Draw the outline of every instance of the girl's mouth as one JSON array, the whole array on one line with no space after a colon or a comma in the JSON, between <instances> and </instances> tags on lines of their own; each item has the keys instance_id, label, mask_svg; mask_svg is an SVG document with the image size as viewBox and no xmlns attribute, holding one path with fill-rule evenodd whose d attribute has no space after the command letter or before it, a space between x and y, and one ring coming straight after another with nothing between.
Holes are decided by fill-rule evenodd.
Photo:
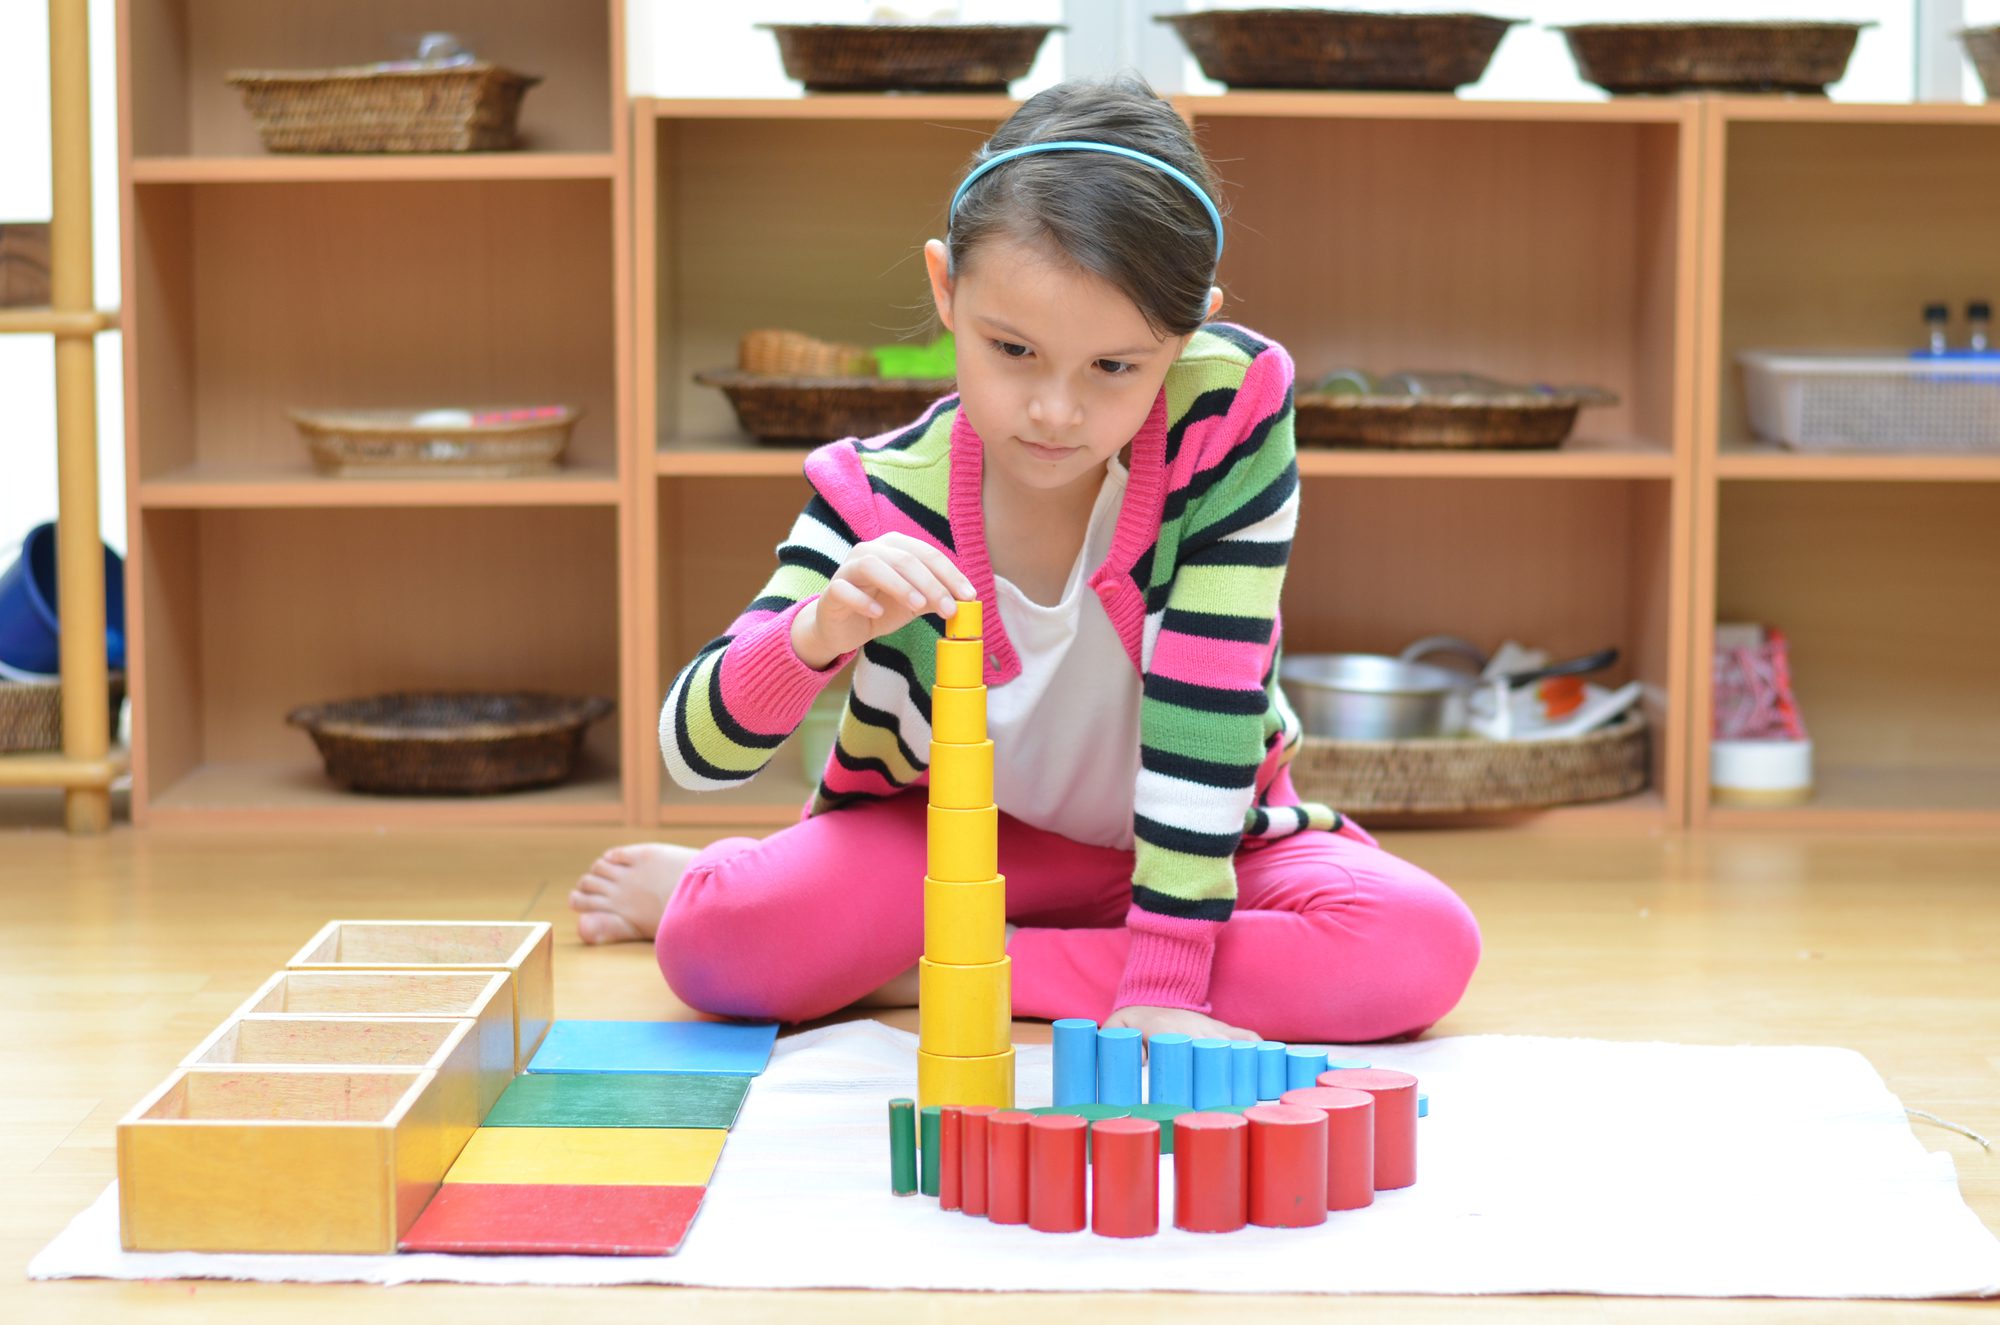
<instances>
[{"instance_id":1,"label":"girl's mouth","mask_svg":"<svg viewBox=\"0 0 2000 1325\"><path fill-rule=\"evenodd\" d=\"M1020 438L1015 439L1035 458L1047 461L1059 461L1075 453L1080 448L1051 446Z\"/></svg>"}]
</instances>

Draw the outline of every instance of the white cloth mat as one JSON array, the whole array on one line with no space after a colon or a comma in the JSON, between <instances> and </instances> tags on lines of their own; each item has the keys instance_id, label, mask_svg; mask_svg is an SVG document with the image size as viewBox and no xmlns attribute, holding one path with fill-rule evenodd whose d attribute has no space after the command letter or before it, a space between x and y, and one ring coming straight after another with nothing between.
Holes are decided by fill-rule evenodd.
<instances>
[{"instance_id":1,"label":"white cloth mat","mask_svg":"<svg viewBox=\"0 0 2000 1325\"><path fill-rule=\"evenodd\" d=\"M945 1289L1377 1293L1573 1293L1681 1296L1920 1297L2000 1294L2000 1244L1961 1199L1949 1154L1926 1153L1876 1071L1854 1051L1809 1047L1708 1047L1489 1036L1356 1048L1351 1054L1417 1074L1433 1105L1420 1127L1419 1183L1317 1228L1194 1236L1171 1228L1171 1163L1163 1166L1163 1233L1134 1242L996 1226L888 1192L886 1099L914 1092L915 1036L866 1021L781 1039L731 1135L704 1207L679 1255L669 1258L127 1254L119 1249L114 1186L30 1263L31 1277L212 1278L313 1281L531 1283ZM1017 1065L1023 1106L1047 1102L1051 1075L1048 1046L1022 1046Z\"/></svg>"}]
</instances>

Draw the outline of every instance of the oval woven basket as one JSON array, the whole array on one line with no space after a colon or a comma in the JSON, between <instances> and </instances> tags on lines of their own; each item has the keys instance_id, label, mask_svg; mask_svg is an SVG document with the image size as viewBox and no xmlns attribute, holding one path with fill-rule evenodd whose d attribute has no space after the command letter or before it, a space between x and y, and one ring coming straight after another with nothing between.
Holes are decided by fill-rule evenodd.
<instances>
[{"instance_id":1,"label":"oval woven basket","mask_svg":"<svg viewBox=\"0 0 2000 1325\"><path fill-rule=\"evenodd\" d=\"M1615 404L1614 394L1578 388L1551 392L1422 396L1303 393L1295 397L1295 437L1300 444L1398 449L1530 449L1559 447L1573 431L1579 410L1586 405Z\"/></svg>"},{"instance_id":2,"label":"oval woven basket","mask_svg":"<svg viewBox=\"0 0 2000 1325\"><path fill-rule=\"evenodd\" d=\"M522 97L541 79L483 62L426 69L385 69L369 66L287 71L243 70L230 72L225 81L238 88L266 149L273 152L342 153L456 152L510 150L519 147L517 123Z\"/></svg>"},{"instance_id":3,"label":"oval woven basket","mask_svg":"<svg viewBox=\"0 0 2000 1325\"><path fill-rule=\"evenodd\" d=\"M859 377L773 377L730 369L699 372L694 381L723 390L744 431L764 442L789 445L822 443L843 438L873 436L912 422L940 398L955 392L955 381Z\"/></svg>"},{"instance_id":4,"label":"oval woven basket","mask_svg":"<svg viewBox=\"0 0 2000 1325\"><path fill-rule=\"evenodd\" d=\"M1044 24L794 24L762 23L755 26L774 32L786 75L801 82L808 92L899 91L1004 93L1011 82L1027 75L1046 36L1063 26Z\"/></svg>"},{"instance_id":5,"label":"oval woven basket","mask_svg":"<svg viewBox=\"0 0 2000 1325\"><path fill-rule=\"evenodd\" d=\"M0 680L0 753L27 753L61 750L63 733L61 687L59 682L21 682ZM121 708L125 698L125 676L114 670L107 678L110 730L116 734Z\"/></svg>"},{"instance_id":6,"label":"oval woven basket","mask_svg":"<svg viewBox=\"0 0 2000 1325\"><path fill-rule=\"evenodd\" d=\"M1872 22L1756 22L1579 24L1561 27L1583 78L1615 94L1663 94L1697 90L1823 94L1827 85L1843 77L1860 31Z\"/></svg>"},{"instance_id":7,"label":"oval woven basket","mask_svg":"<svg viewBox=\"0 0 2000 1325\"><path fill-rule=\"evenodd\" d=\"M1305 8L1262 8L1161 15L1155 21L1173 26L1208 78L1235 88L1319 89L1451 92L1482 77L1501 39L1518 20L1467 13L1441 14L1372 13Z\"/></svg>"},{"instance_id":8,"label":"oval woven basket","mask_svg":"<svg viewBox=\"0 0 2000 1325\"><path fill-rule=\"evenodd\" d=\"M305 440L317 472L333 477L515 478L555 472L559 465L581 411L563 406L553 416L456 425L417 424L413 411L371 410L295 410L289 415Z\"/></svg>"},{"instance_id":9,"label":"oval woven basket","mask_svg":"<svg viewBox=\"0 0 2000 1325\"><path fill-rule=\"evenodd\" d=\"M347 789L384 794L488 794L554 784L569 778L588 726L613 712L610 699L533 693L401 692L299 707L285 721L308 731L323 757L329 778Z\"/></svg>"},{"instance_id":10,"label":"oval woven basket","mask_svg":"<svg viewBox=\"0 0 2000 1325\"><path fill-rule=\"evenodd\" d=\"M1466 739L1410 741L1336 741L1306 736L1290 767L1294 784L1302 799L1327 803L1348 813L1451 813L1515 811L1618 798L1644 790L1650 779L1650 732L1644 717L1636 708L1612 724L1568 741L1518 742Z\"/></svg>"}]
</instances>

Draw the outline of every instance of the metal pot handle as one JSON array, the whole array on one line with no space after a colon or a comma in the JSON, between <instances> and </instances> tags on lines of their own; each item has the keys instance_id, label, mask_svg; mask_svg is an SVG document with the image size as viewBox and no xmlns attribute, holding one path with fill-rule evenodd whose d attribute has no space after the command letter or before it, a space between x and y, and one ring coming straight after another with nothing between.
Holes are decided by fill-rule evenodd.
<instances>
[{"instance_id":1,"label":"metal pot handle","mask_svg":"<svg viewBox=\"0 0 2000 1325\"><path fill-rule=\"evenodd\" d=\"M1446 634L1438 634L1421 639L1407 646L1398 656L1400 661L1413 662L1433 653L1454 653L1474 663L1475 675L1483 673L1489 661L1489 656L1475 645L1459 637Z\"/></svg>"}]
</instances>

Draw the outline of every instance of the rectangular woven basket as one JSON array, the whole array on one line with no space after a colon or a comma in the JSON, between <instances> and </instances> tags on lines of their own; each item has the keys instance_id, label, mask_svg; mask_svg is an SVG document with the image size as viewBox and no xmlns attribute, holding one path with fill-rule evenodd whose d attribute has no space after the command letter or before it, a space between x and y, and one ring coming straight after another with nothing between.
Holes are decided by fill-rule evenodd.
<instances>
[{"instance_id":1,"label":"rectangular woven basket","mask_svg":"<svg viewBox=\"0 0 2000 1325\"><path fill-rule=\"evenodd\" d=\"M240 70L230 73L225 81L239 89L266 149L276 153L413 153L511 150L519 146L517 120L523 95L541 79L486 63L474 63L436 68L392 69L371 66L289 71Z\"/></svg>"},{"instance_id":2,"label":"rectangular woven basket","mask_svg":"<svg viewBox=\"0 0 2000 1325\"><path fill-rule=\"evenodd\" d=\"M0 681L0 753L23 753L56 751L62 748L63 733L61 688L58 682L26 682ZM111 730L115 733L125 696L125 678L123 672L111 672L107 683Z\"/></svg>"}]
</instances>

